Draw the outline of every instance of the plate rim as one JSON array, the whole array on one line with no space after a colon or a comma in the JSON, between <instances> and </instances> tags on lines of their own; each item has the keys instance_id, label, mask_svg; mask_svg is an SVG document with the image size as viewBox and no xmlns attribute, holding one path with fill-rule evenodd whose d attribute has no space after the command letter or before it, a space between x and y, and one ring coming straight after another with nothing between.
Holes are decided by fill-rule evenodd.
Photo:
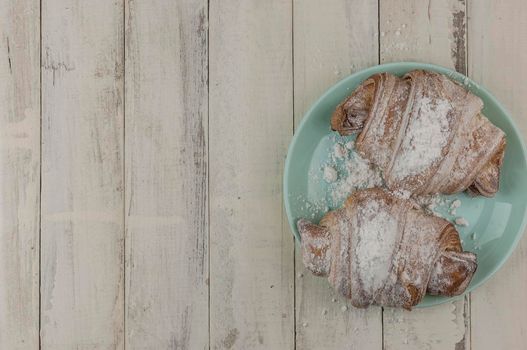
<instances>
[{"instance_id":1,"label":"plate rim","mask_svg":"<svg viewBox=\"0 0 527 350\"><path fill-rule=\"evenodd\" d=\"M294 134L288 147L284 166L283 179L283 200L289 227L295 238L295 244L299 244L300 240L300 236L294 224L290 206L288 181L291 164L291 152L298 141L298 136L302 131L315 108L333 92L350 81L362 75L378 73L384 69L396 68L409 69L422 69L435 71L449 76L449 78L455 77L459 78L453 80L462 80L473 86L487 96L506 117L511 124L515 136L519 139L522 155L527 164L527 149L522 135L514 119L500 101L488 90L484 87L465 75L449 68L435 64L411 61L400 61L375 65L360 70L343 78L328 88L310 107L304 114L302 119L299 124L294 130ZM422 301L415 307L420 308L429 307L457 300L462 298L466 295L485 283L496 274L510 258L524 234L527 223L527 207L526 205L518 233L501 260L478 282L470 285L463 294L453 297L437 297L425 304Z\"/></svg>"}]
</instances>

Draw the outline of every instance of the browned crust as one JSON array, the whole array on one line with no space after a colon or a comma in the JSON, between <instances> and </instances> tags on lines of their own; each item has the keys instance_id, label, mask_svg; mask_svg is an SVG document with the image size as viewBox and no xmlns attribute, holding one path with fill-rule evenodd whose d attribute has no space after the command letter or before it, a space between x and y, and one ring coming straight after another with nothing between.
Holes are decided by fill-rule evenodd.
<instances>
[{"instance_id":1,"label":"browned crust","mask_svg":"<svg viewBox=\"0 0 527 350\"><path fill-rule=\"evenodd\" d=\"M361 131L364 124L368 116L374 99L375 89L375 75L362 83L355 89L353 93L349 96L337 106L331 118L331 126L332 130L337 131L341 136L350 135Z\"/></svg>"},{"instance_id":2,"label":"browned crust","mask_svg":"<svg viewBox=\"0 0 527 350\"><path fill-rule=\"evenodd\" d=\"M482 169L475 179L472 185L469 185L468 192L473 195L481 195L487 197L493 197L499 190L499 184L501 169L506 147L506 140L503 139L502 143L493 156Z\"/></svg>"}]
</instances>

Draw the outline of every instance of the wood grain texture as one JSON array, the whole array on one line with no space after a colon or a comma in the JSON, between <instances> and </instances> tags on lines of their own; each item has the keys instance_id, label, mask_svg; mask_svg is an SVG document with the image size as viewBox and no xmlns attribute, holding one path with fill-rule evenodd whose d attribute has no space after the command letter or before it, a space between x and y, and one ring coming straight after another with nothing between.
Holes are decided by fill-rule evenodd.
<instances>
[{"instance_id":1,"label":"wood grain texture","mask_svg":"<svg viewBox=\"0 0 527 350\"><path fill-rule=\"evenodd\" d=\"M408 60L414 60L437 64L455 69L460 72L466 72L466 5L465 0L430 0L426 1L416 0L380 0L380 55L381 63Z\"/></svg>"},{"instance_id":2,"label":"wood grain texture","mask_svg":"<svg viewBox=\"0 0 527 350\"><path fill-rule=\"evenodd\" d=\"M126 349L208 349L208 250L207 161L207 1L173 1L155 0L151 1L127 1L126 18L126 240Z\"/></svg>"},{"instance_id":3,"label":"wood grain texture","mask_svg":"<svg viewBox=\"0 0 527 350\"><path fill-rule=\"evenodd\" d=\"M524 81L527 77L527 35L527 3L519 0L504 2L487 1L470 1L468 11L470 19L468 23L469 49L468 71L472 78L486 88L503 103L522 132L525 141L527 138L527 107L525 103L527 88ZM494 349L525 349L527 342L527 301L525 292L527 288L527 241L525 235L507 263L485 284L472 293L472 335L473 349L481 350Z\"/></svg>"},{"instance_id":4,"label":"wood grain texture","mask_svg":"<svg viewBox=\"0 0 527 350\"><path fill-rule=\"evenodd\" d=\"M293 239L284 222L282 203L282 176L284 160L293 125L292 77L292 1L276 0L264 1L214 0L210 2L210 230L210 333L212 349L292 349L294 345Z\"/></svg>"},{"instance_id":5,"label":"wood grain texture","mask_svg":"<svg viewBox=\"0 0 527 350\"><path fill-rule=\"evenodd\" d=\"M466 5L464 0L452 0L444 1L436 0L422 1L418 0L404 1L380 0L380 62L403 61L418 61L442 65L466 73ZM386 350L399 349L452 349L461 350L470 348L470 304L468 298L422 310L415 310L410 313L402 310L384 310L384 346Z\"/></svg>"},{"instance_id":6,"label":"wood grain texture","mask_svg":"<svg viewBox=\"0 0 527 350\"><path fill-rule=\"evenodd\" d=\"M41 337L42 349L123 349L123 279L124 275L123 252L123 81L123 7L121 2L98 0L90 1L57 0L42 2L42 163L41 292Z\"/></svg>"},{"instance_id":7,"label":"wood grain texture","mask_svg":"<svg viewBox=\"0 0 527 350\"><path fill-rule=\"evenodd\" d=\"M40 173L40 74L39 53L40 49L39 2L31 0L13 2L1 0L0 6L0 180L0 349L38 349L39 301L39 229Z\"/></svg>"},{"instance_id":8,"label":"wood grain texture","mask_svg":"<svg viewBox=\"0 0 527 350\"><path fill-rule=\"evenodd\" d=\"M322 93L334 83L355 71L378 63L377 19L377 3L368 1L353 1L337 0L325 1L323 5L317 0L294 1L294 91L295 125L298 125L304 114ZM296 260L296 349L348 349L380 349L382 345L382 325L380 308L371 308L365 311L349 308L343 312L341 308L348 303L330 288L326 279L313 276L303 268L300 249L297 245ZM334 298L339 302L332 302Z\"/></svg>"},{"instance_id":9,"label":"wood grain texture","mask_svg":"<svg viewBox=\"0 0 527 350\"><path fill-rule=\"evenodd\" d=\"M403 349L413 349L420 350L424 349L437 350L449 349L454 350L470 349L470 339L469 330L470 326L469 303L462 300L458 302L449 303L434 307L422 309L415 309L410 312L397 309L385 309L383 317L384 321L384 350Z\"/></svg>"}]
</instances>

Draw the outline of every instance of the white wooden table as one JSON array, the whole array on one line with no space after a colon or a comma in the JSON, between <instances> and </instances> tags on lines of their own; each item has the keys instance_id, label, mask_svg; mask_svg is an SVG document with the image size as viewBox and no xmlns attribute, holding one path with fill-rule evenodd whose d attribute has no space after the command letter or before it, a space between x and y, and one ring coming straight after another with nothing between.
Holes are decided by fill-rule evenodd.
<instances>
[{"instance_id":1,"label":"white wooden table","mask_svg":"<svg viewBox=\"0 0 527 350\"><path fill-rule=\"evenodd\" d=\"M360 349L527 349L527 239L523 239L512 257L493 279L463 300L433 308L409 312L376 308L342 311L343 301L332 302L334 295L324 280L305 274L282 208L282 172L288 143L304 112L326 88L352 72L382 62L412 60L434 63L457 69L490 89L506 105L527 137L527 2L522 0L493 1L489 0L176 0L0 0L0 349Z\"/></svg>"}]
</instances>

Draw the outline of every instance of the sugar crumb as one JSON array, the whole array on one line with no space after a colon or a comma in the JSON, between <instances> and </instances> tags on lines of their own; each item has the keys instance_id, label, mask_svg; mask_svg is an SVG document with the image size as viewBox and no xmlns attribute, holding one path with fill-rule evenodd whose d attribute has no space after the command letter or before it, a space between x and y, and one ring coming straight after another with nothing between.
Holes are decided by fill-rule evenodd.
<instances>
[{"instance_id":1,"label":"sugar crumb","mask_svg":"<svg viewBox=\"0 0 527 350\"><path fill-rule=\"evenodd\" d=\"M324 167L324 171L323 176L324 180L328 183L332 183L336 181L338 177L338 175L337 170L333 167L328 165Z\"/></svg>"},{"instance_id":2,"label":"sugar crumb","mask_svg":"<svg viewBox=\"0 0 527 350\"><path fill-rule=\"evenodd\" d=\"M345 145L345 147L349 150L350 150L354 149L355 145L355 141L351 140L352 141L348 141Z\"/></svg>"},{"instance_id":3,"label":"sugar crumb","mask_svg":"<svg viewBox=\"0 0 527 350\"><path fill-rule=\"evenodd\" d=\"M456 225L465 227L469 225L468 221L463 217L457 217L454 222L455 222Z\"/></svg>"},{"instance_id":4,"label":"sugar crumb","mask_svg":"<svg viewBox=\"0 0 527 350\"><path fill-rule=\"evenodd\" d=\"M457 199L453 201L450 206L450 209L455 209L460 207L461 205L461 201L458 199Z\"/></svg>"},{"instance_id":5,"label":"sugar crumb","mask_svg":"<svg viewBox=\"0 0 527 350\"><path fill-rule=\"evenodd\" d=\"M333 151L333 155L338 159L342 159L346 157L347 157L348 153L347 149L342 144L338 143L334 145Z\"/></svg>"},{"instance_id":6,"label":"sugar crumb","mask_svg":"<svg viewBox=\"0 0 527 350\"><path fill-rule=\"evenodd\" d=\"M344 170L338 181L334 184L330 190L330 195L334 205L340 205L342 201L349 197L354 192L358 190L363 189L381 186L383 182L380 170L368 161L363 158L357 153L352 153L343 163Z\"/></svg>"}]
</instances>

